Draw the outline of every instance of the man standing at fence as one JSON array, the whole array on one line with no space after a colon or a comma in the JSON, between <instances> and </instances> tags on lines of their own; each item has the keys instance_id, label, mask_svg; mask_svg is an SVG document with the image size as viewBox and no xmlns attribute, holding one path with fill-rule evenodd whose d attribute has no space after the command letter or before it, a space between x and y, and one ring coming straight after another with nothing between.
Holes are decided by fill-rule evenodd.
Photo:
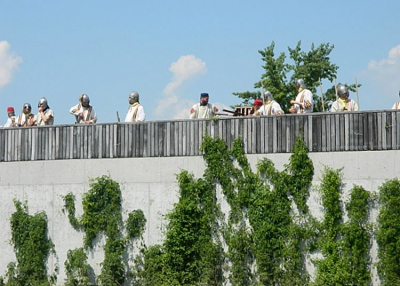
<instances>
[{"instance_id":1,"label":"man standing at fence","mask_svg":"<svg viewBox=\"0 0 400 286\"><path fill-rule=\"evenodd\" d=\"M293 114L294 113L300 114L303 113L312 113L313 111L313 96L311 91L307 89L303 79L298 79L295 84L296 89L298 93L295 100L291 100L290 103L292 106L289 111Z\"/></svg>"},{"instance_id":2,"label":"man standing at fence","mask_svg":"<svg viewBox=\"0 0 400 286\"><path fill-rule=\"evenodd\" d=\"M35 125L38 126L53 125L54 123L54 112L51 110L45 97L43 97L39 100L38 107L38 113L35 117Z\"/></svg>"},{"instance_id":3,"label":"man standing at fence","mask_svg":"<svg viewBox=\"0 0 400 286\"><path fill-rule=\"evenodd\" d=\"M214 117L218 111L218 108L210 103L209 102L209 94L207 93L201 93L200 98L200 102L192 106L190 110L190 119L195 119L199 118L199 119L203 118L208 119Z\"/></svg>"},{"instance_id":4,"label":"man standing at fence","mask_svg":"<svg viewBox=\"0 0 400 286\"><path fill-rule=\"evenodd\" d=\"M134 91L132 91L129 95L128 100L129 104L131 104L130 108L128 110L125 120L125 122L141 122L145 120L145 114L143 106L139 104L139 96L138 92Z\"/></svg>"},{"instance_id":5,"label":"man standing at fence","mask_svg":"<svg viewBox=\"0 0 400 286\"><path fill-rule=\"evenodd\" d=\"M330 112L334 112L353 111L358 111L359 109L357 104L354 100L350 99L349 98L349 92L346 86L340 84L337 88L338 99L334 102L333 103L331 107Z\"/></svg>"},{"instance_id":6,"label":"man standing at fence","mask_svg":"<svg viewBox=\"0 0 400 286\"><path fill-rule=\"evenodd\" d=\"M31 105L28 103L23 104L22 113L18 116L17 121L17 126L22 127L24 127L33 126L35 122L34 119L34 114L32 114L31 109L32 111Z\"/></svg>"},{"instance_id":7,"label":"man standing at fence","mask_svg":"<svg viewBox=\"0 0 400 286\"><path fill-rule=\"evenodd\" d=\"M13 107L8 107L7 109L7 113L8 117L7 121L3 127L7 128L16 127L16 121L15 112Z\"/></svg>"},{"instance_id":8,"label":"man standing at fence","mask_svg":"<svg viewBox=\"0 0 400 286\"><path fill-rule=\"evenodd\" d=\"M97 119L97 116L93 106L89 106L90 100L87 94L83 94L78 97L80 98L79 99L80 103L74 106L70 109L70 113L74 115L76 119L76 123L79 124L92 124L96 123Z\"/></svg>"},{"instance_id":9,"label":"man standing at fence","mask_svg":"<svg viewBox=\"0 0 400 286\"><path fill-rule=\"evenodd\" d=\"M259 111L260 115L280 115L284 114L283 110L281 108L280 104L273 99L273 96L271 92L267 91L265 91L263 97L264 95L264 100L265 104L261 107Z\"/></svg>"}]
</instances>

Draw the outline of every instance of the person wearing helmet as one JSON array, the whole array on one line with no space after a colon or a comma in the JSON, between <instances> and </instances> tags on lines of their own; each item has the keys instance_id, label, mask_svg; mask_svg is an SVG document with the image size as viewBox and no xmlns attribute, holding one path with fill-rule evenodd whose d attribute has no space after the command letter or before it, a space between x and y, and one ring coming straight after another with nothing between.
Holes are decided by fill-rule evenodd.
<instances>
[{"instance_id":1,"label":"person wearing helmet","mask_svg":"<svg viewBox=\"0 0 400 286\"><path fill-rule=\"evenodd\" d=\"M54 112L51 110L45 97L43 97L39 100L38 105L38 113L35 117L35 125L38 126L53 125L54 123Z\"/></svg>"},{"instance_id":2,"label":"person wearing helmet","mask_svg":"<svg viewBox=\"0 0 400 286\"><path fill-rule=\"evenodd\" d=\"M274 100L273 97L272 93L269 91L265 91L263 95L264 99L264 104L260 110L260 115L280 115L284 114L284 113L279 103Z\"/></svg>"},{"instance_id":3,"label":"person wearing helmet","mask_svg":"<svg viewBox=\"0 0 400 286\"><path fill-rule=\"evenodd\" d=\"M130 105L131 103L131 105L128 110L125 120L125 122L140 122L145 121L145 114L143 106L139 104L139 96L138 92L134 91L133 91L129 94L128 101Z\"/></svg>"},{"instance_id":4,"label":"person wearing helmet","mask_svg":"<svg viewBox=\"0 0 400 286\"><path fill-rule=\"evenodd\" d=\"M330 112L334 112L353 111L358 111L359 109L357 104L354 100L350 99L349 98L349 92L346 86L340 84L337 88L338 100L334 101L330 109Z\"/></svg>"},{"instance_id":5,"label":"person wearing helmet","mask_svg":"<svg viewBox=\"0 0 400 286\"><path fill-rule=\"evenodd\" d=\"M93 124L97 122L97 115L93 107L89 104L90 102L89 96L86 94L81 94L78 99L80 103L70 108L70 114L74 115L76 120L76 124Z\"/></svg>"},{"instance_id":6,"label":"person wearing helmet","mask_svg":"<svg viewBox=\"0 0 400 286\"><path fill-rule=\"evenodd\" d=\"M34 119L35 118L34 114L31 113L32 109L30 104L28 103L23 104L22 113L18 116L17 121L17 126L20 127L24 127L33 126L35 122Z\"/></svg>"},{"instance_id":7,"label":"person wearing helmet","mask_svg":"<svg viewBox=\"0 0 400 286\"><path fill-rule=\"evenodd\" d=\"M257 116L261 115L260 113L260 109L263 104L263 101L259 99L256 99L253 104L253 107L251 111L250 112L251 115L253 116Z\"/></svg>"},{"instance_id":8,"label":"person wearing helmet","mask_svg":"<svg viewBox=\"0 0 400 286\"><path fill-rule=\"evenodd\" d=\"M16 121L15 112L13 107L8 107L7 110L7 117L8 115L7 121L3 127L6 128L18 127L17 126Z\"/></svg>"},{"instance_id":9,"label":"person wearing helmet","mask_svg":"<svg viewBox=\"0 0 400 286\"><path fill-rule=\"evenodd\" d=\"M290 103L292 106L289 111L293 114L310 113L314 112L313 111L313 96L311 91L307 89L303 79L298 79L295 84L296 89L298 93L295 100L291 100Z\"/></svg>"},{"instance_id":10,"label":"person wearing helmet","mask_svg":"<svg viewBox=\"0 0 400 286\"><path fill-rule=\"evenodd\" d=\"M190 110L190 119L198 119L196 118L202 119L209 118L207 119L214 117L218 111L218 108L209 102L209 94L207 93L201 93L200 98L200 102L192 106Z\"/></svg>"}]
</instances>

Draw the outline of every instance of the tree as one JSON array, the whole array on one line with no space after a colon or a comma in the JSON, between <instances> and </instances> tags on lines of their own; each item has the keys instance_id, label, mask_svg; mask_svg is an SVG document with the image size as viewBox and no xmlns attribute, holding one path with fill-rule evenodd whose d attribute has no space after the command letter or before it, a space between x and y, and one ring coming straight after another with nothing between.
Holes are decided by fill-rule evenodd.
<instances>
[{"instance_id":1,"label":"tree","mask_svg":"<svg viewBox=\"0 0 400 286\"><path fill-rule=\"evenodd\" d=\"M317 89L320 84L320 80L328 79L332 83L336 77L338 68L336 64L331 63L329 56L335 46L328 43L322 44L315 48L314 44L311 45L310 51L306 52L301 50L301 42L300 40L294 49L288 47L289 57L293 63L291 64L285 63L286 56L283 52L276 58L274 52L275 44L273 41L269 47L262 50L257 51L262 55L262 60L266 63L262 66L265 71L262 75L260 80L254 84L254 88L259 88L264 87L265 90L269 90L273 95L275 100L280 104L283 110L288 111L290 107L290 101L296 97L295 81L298 79L303 79L307 87L314 94L314 111L322 111L322 103L317 93ZM248 91L244 92L235 92L233 94L243 99L242 105L247 105L253 100L261 96L260 92L253 92ZM324 109L328 110L328 102L335 100L336 97L334 85L323 94L324 100ZM345 85L354 91L355 85Z\"/></svg>"}]
</instances>

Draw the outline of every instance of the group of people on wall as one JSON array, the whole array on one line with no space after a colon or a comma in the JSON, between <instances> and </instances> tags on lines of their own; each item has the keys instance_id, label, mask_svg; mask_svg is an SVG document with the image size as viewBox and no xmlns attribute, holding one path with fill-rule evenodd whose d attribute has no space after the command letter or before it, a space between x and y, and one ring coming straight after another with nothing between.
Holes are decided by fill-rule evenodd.
<instances>
[{"instance_id":1,"label":"group of people on wall","mask_svg":"<svg viewBox=\"0 0 400 286\"><path fill-rule=\"evenodd\" d=\"M303 80L301 78L295 82L296 89L298 93L295 99L290 101L291 107L288 111L292 114L310 113L313 112L313 97L312 93L306 86ZM253 104L253 108L250 113L254 116L267 115L282 115L284 112L279 103L275 101L271 92L266 90L263 94L263 99L256 99ZM349 91L346 86L340 84L337 88L338 99L331 105L330 112L355 111L359 110L357 103L353 100L349 98ZM209 95L203 92L200 97L200 103L195 104L190 111L190 118L209 118L213 117L217 114L218 108L209 103L208 104Z\"/></svg>"},{"instance_id":2,"label":"group of people on wall","mask_svg":"<svg viewBox=\"0 0 400 286\"><path fill-rule=\"evenodd\" d=\"M13 107L7 107L7 113L8 117L7 121L3 127L7 128L18 127L53 125L54 123L54 112L51 110L46 98L42 97L38 103L38 112L36 115L32 113L32 108L30 103L25 103L22 108L21 114L17 116L15 115L15 111ZM97 115L94 108L90 103L90 97L86 94L79 95L79 103L76 105L70 108L70 114L74 115L76 124L93 124L97 122ZM133 91L129 94L128 101L130 105L124 122L139 122L145 120L145 114L143 106L139 102L139 95L137 91Z\"/></svg>"},{"instance_id":3,"label":"group of people on wall","mask_svg":"<svg viewBox=\"0 0 400 286\"><path fill-rule=\"evenodd\" d=\"M7 107L8 118L6 124L2 127L20 127L35 126L54 125L54 113L50 108L46 98L42 97L39 101L38 106L38 112L36 115L32 114L32 107L28 102L23 105L21 114L16 117L14 107ZM311 91L307 89L303 79L298 79L295 84L298 93L295 99L290 101L291 107L288 111L293 114L309 113L313 112L313 96ZM97 115L93 106L90 105L90 100L88 94L83 94L79 96L79 103L70 109L70 114L74 115L76 124L93 124L97 122ZM252 116L269 115L282 115L284 112L279 103L275 101L270 90L263 92L263 100L259 99L255 99L251 114ZM200 98L200 102L192 106L190 110L190 119L203 118L212 118L218 114L218 108L209 102L209 93L201 93ZM349 91L345 85L339 85L337 88L337 100L331 105L330 112L355 111L359 110L357 103L353 100L349 98ZM145 120L145 112L143 107L139 102L139 92L133 91L129 94L128 101L130 106L126 115L124 122L141 122ZM395 103L391 109L400 109L400 103Z\"/></svg>"}]
</instances>

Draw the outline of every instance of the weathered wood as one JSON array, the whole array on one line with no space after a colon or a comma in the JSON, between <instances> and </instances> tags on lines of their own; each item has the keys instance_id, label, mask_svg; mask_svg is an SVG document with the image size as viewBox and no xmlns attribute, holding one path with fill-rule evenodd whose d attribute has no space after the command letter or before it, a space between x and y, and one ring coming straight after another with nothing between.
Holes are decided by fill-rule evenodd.
<instances>
[{"instance_id":1,"label":"weathered wood","mask_svg":"<svg viewBox=\"0 0 400 286\"><path fill-rule=\"evenodd\" d=\"M21 161L67 159L113 158L172 156L197 156L202 154L199 150L206 132L214 138L224 139L230 149L235 139L241 137L243 141L245 153L250 154L277 153L290 153L297 136L302 135L304 140L310 151L316 152L379 150L400 150L400 111L386 110L384 111L331 113L320 113L301 115L295 115L222 118L218 120L188 120L130 123L119 123L88 125L69 125L17 128L6 128L0 129L0 162Z\"/></svg>"}]
</instances>

